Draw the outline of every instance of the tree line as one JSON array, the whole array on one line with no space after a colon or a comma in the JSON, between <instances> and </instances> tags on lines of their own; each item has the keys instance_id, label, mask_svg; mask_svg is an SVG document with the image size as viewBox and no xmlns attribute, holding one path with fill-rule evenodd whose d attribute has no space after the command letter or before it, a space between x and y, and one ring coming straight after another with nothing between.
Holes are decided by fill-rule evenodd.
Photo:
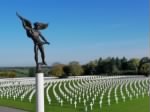
<instances>
[{"instance_id":1,"label":"tree line","mask_svg":"<svg viewBox=\"0 0 150 112\"><path fill-rule=\"evenodd\" d=\"M74 76L87 75L142 75L149 76L150 74L150 59L149 57L145 57L141 58L142 59L136 58L128 59L124 57L123 58L113 57L109 57L107 58L101 58L94 60L91 61L86 64L82 65L78 62L77 61L73 61L68 64L55 63L50 67L43 70L45 72L45 76L56 76L61 78L62 77ZM0 71L0 78L12 77L12 78L17 76L18 71L15 70L3 69L1 70ZM36 73L35 72L35 67L29 67L24 69L28 69L29 73L28 71L27 76L32 77L34 77Z\"/></svg>"},{"instance_id":2,"label":"tree line","mask_svg":"<svg viewBox=\"0 0 150 112\"><path fill-rule=\"evenodd\" d=\"M102 58L101 58L91 61L86 64L82 65L80 65L80 63L76 61L73 61L66 65L64 64L58 63L54 63L51 68L49 72L47 73L50 75L60 77L74 76L85 75L102 75L100 74L107 75L142 75L149 76L150 72L150 59L149 57L145 57L141 58L142 59L136 58L128 59L124 57L123 58L113 57L109 57L104 59Z\"/></svg>"}]
</instances>

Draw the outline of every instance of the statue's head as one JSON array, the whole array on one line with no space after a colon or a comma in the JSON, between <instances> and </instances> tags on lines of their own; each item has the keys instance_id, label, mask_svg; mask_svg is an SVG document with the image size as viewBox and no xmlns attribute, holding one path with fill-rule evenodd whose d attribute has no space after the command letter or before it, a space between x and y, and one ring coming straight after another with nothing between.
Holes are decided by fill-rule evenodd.
<instances>
[{"instance_id":1,"label":"statue's head","mask_svg":"<svg viewBox=\"0 0 150 112\"><path fill-rule=\"evenodd\" d=\"M38 30L46 29L48 26L48 24L37 22L34 23L34 28Z\"/></svg>"}]
</instances>

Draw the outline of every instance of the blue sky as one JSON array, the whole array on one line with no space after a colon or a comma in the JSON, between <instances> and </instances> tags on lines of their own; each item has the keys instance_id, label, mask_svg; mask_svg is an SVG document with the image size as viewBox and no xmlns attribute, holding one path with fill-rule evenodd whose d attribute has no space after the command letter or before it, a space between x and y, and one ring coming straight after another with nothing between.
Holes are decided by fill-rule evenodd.
<instances>
[{"instance_id":1,"label":"blue sky","mask_svg":"<svg viewBox=\"0 0 150 112\"><path fill-rule=\"evenodd\" d=\"M34 60L33 45L32 40L27 37L23 28L22 28L20 20L16 17L16 11L21 15L26 18L33 22L39 21L40 22L45 22L49 23L49 27L45 30L41 31L47 40L51 43L49 46L45 45L46 59L48 64L50 65L55 62L67 63L74 60L78 61L82 64L100 57L107 58L105 57L114 56L122 57L124 56L128 58L148 56L149 46L149 40L148 36L149 28L149 6L148 0L38 0L34 1L28 0L1 0L0 7L1 16L0 23L1 27L0 36L0 66L30 66L35 64Z\"/></svg>"}]
</instances>

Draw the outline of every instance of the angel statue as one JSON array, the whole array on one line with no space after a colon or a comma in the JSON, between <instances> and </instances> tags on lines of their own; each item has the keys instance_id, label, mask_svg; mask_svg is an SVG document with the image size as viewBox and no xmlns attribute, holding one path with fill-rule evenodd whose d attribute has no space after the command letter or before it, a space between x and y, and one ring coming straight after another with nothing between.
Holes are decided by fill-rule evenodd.
<instances>
[{"instance_id":1,"label":"angel statue","mask_svg":"<svg viewBox=\"0 0 150 112\"><path fill-rule=\"evenodd\" d=\"M34 46L35 60L37 68L39 64L46 65L47 65L45 59L44 47L43 46L44 44L48 44L48 45L50 44L44 37L40 32L39 30L42 30L47 28L48 26L48 24L45 24L40 22L36 22L33 24L34 26L33 28L32 25L30 21L24 18L17 13L16 14L22 22L23 26L23 27L26 31L27 36L33 40ZM40 51L42 60L42 63L39 63L38 60L38 50ZM41 40L40 38L41 36Z\"/></svg>"}]
</instances>

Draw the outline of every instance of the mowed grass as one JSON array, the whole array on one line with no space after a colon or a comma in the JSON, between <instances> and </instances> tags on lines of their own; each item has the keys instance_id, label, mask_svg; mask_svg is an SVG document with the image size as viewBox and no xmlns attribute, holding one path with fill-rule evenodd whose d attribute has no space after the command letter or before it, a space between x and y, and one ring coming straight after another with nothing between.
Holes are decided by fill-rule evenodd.
<instances>
[{"instance_id":1,"label":"mowed grass","mask_svg":"<svg viewBox=\"0 0 150 112\"><path fill-rule=\"evenodd\" d=\"M91 111L89 106L88 108L88 112L149 112L150 110L149 104L150 105L149 101L149 97L147 96L146 95L143 99L142 97L140 98L131 100L131 101L129 100L125 102L120 102L119 104L115 104L115 103L110 106L103 106L101 110L100 110L98 105L93 107L95 109ZM0 105L2 106L6 106L20 109L25 110L31 112L35 112L36 110L36 106L35 102L30 103L25 101L24 102L20 102L19 100L14 101L12 100L0 99ZM62 106L61 108L60 105L56 104L51 105L45 104L45 112L85 112L84 108L81 105L81 109L80 107L76 109L74 109L74 106L70 106L69 104L69 106L64 104L63 108Z\"/></svg>"},{"instance_id":2,"label":"mowed grass","mask_svg":"<svg viewBox=\"0 0 150 112\"><path fill-rule=\"evenodd\" d=\"M125 102L121 102L118 104L114 104L109 107L103 107L105 108L101 110L103 111L97 111L99 110L95 111L92 112L149 112L150 110L149 104L150 105L149 101L149 97L147 96L143 98L134 99L130 101L129 100Z\"/></svg>"}]
</instances>

